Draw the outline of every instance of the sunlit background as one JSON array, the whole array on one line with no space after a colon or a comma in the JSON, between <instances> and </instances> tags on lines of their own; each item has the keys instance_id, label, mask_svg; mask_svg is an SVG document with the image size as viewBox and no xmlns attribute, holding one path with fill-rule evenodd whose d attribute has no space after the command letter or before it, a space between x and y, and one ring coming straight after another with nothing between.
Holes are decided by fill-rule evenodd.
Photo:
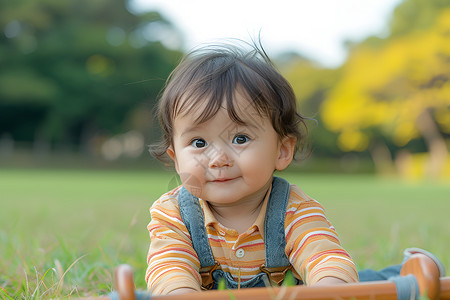
<instances>
[{"instance_id":1,"label":"sunlit background","mask_svg":"<svg viewBox=\"0 0 450 300\"><path fill-rule=\"evenodd\" d=\"M301 112L317 120L319 125L311 124L311 142L313 150L310 162L305 163L311 170L324 168L319 161L337 162L339 169L390 174L416 178L429 177L450 178L448 147L450 128L450 93L449 89L450 55L450 3L446 1L393 0L377 1L278 1L276 7L254 1L229 1L221 3L210 1L61 1L5 1L0 6L0 165L40 166L48 164L66 165L84 163L103 166L113 163L155 165L146 148L159 137L159 127L151 115L164 81L183 53L200 44L230 38L248 40L260 38L281 71L293 85Z\"/></svg>"},{"instance_id":2,"label":"sunlit background","mask_svg":"<svg viewBox=\"0 0 450 300\"><path fill-rule=\"evenodd\" d=\"M426 248L442 259L445 266L450 267L448 219L450 186L450 0L317 0L313 1L195 0L0 0L0 298L5 299L40 299L104 294L112 290L112 269L123 262L132 265L136 272L136 287L145 289L144 277L149 240L146 228L150 218L148 210L152 202L179 183L176 173L152 157L147 148L161 136L153 111L167 77L185 53L200 44L236 38L248 41L260 39L279 70L294 87L300 113L310 118L308 146L282 176L322 203L346 247L359 267L377 268L401 261L403 248L413 246Z\"/></svg>"}]
</instances>

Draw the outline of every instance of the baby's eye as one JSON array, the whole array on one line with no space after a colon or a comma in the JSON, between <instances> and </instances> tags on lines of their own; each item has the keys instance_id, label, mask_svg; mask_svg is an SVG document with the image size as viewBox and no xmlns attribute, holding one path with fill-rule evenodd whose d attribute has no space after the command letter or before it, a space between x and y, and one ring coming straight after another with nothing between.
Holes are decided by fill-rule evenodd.
<instances>
[{"instance_id":1,"label":"baby's eye","mask_svg":"<svg viewBox=\"0 0 450 300\"><path fill-rule=\"evenodd\" d=\"M239 134L234 137L232 142L235 144L243 144L249 141L251 139L247 136L242 134Z\"/></svg>"},{"instance_id":2,"label":"baby's eye","mask_svg":"<svg viewBox=\"0 0 450 300\"><path fill-rule=\"evenodd\" d=\"M192 140L191 145L196 148L201 148L206 147L207 143L204 139L200 138L195 138L197 139Z\"/></svg>"}]
</instances>

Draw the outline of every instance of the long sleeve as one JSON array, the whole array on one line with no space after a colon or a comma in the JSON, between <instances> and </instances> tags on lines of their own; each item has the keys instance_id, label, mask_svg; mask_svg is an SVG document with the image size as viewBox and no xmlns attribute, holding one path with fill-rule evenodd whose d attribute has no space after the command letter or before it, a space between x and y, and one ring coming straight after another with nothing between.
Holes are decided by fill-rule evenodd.
<instances>
[{"instance_id":1,"label":"long sleeve","mask_svg":"<svg viewBox=\"0 0 450 300\"><path fill-rule=\"evenodd\" d=\"M148 266L146 274L147 287L155 294L163 295L168 293L173 290L184 287L200 290L199 260L191 242L190 236L181 218L176 199L178 190L174 190L164 195L153 204L150 210L151 216L151 221L148 228L150 234L151 242L147 259Z\"/></svg>"},{"instance_id":2,"label":"long sleeve","mask_svg":"<svg viewBox=\"0 0 450 300\"><path fill-rule=\"evenodd\" d=\"M297 186L291 185L291 198L289 202L286 214L285 227L285 232L287 242L286 251L289 255L289 259L295 270L307 285L311 285L323 278L330 276L338 278L348 282L358 282L358 276L355 265L347 252L342 248L337 234L333 227L327 219L325 215L324 210L318 202L308 197Z\"/></svg>"}]
</instances>

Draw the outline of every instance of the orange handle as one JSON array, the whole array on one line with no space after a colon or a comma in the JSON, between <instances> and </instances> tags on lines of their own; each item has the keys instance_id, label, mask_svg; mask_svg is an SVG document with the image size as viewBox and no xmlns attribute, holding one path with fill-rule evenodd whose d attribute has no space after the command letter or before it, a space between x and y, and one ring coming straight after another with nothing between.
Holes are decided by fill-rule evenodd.
<instances>
[{"instance_id":1,"label":"orange handle","mask_svg":"<svg viewBox=\"0 0 450 300\"><path fill-rule=\"evenodd\" d=\"M413 254L404 264L401 270L400 275L405 276L409 274L414 275L418 283L419 289L419 294L426 297L431 300L435 300L439 299L440 295L440 276L439 269L431 258L423 254Z\"/></svg>"},{"instance_id":2,"label":"orange handle","mask_svg":"<svg viewBox=\"0 0 450 300\"><path fill-rule=\"evenodd\" d=\"M397 300L397 293L395 283L388 281L375 281L366 283L344 284L331 286L311 287L302 286L286 287L253 288L249 289L218 291L206 291L180 295L152 296L151 298L155 300L205 300L209 299L220 300L240 299L245 300L252 299L271 300L275 299L304 300L349 300L353 299L360 300ZM432 259L422 254L413 254L404 264L400 274L404 276L410 274L414 275L419 285L419 291L421 295L426 295L431 300L450 300L450 277L445 277L439 278L439 269ZM125 265L120 265L117 269L115 275L115 287L120 297L120 300L135 300L135 292L133 276L130 266ZM95 298L95 300L105 300L110 298L106 297L104 298Z\"/></svg>"},{"instance_id":3,"label":"orange handle","mask_svg":"<svg viewBox=\"0 0 450 300\"><path fill-rule=\"evenodd\" d=\"M135 300L135 286L134 281L133 272L130 266L126 265L120 265L115 269L114 283L120 300Z\"/></svg>"}]
</instances>

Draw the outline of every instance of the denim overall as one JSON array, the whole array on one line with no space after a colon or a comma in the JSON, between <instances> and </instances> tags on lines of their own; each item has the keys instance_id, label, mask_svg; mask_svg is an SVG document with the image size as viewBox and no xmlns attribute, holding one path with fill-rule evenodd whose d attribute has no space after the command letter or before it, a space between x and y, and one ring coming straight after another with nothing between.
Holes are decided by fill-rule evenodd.
<instances>
[{"instance_id":1,"label":"denim overall","mask_svg":"<svg viewBox=\"0 0 450 300\"><path fill-rule=\"evenodd\" d=\"M265 264L260 267L261 272L251 279L240 283L240 284L234 280L229 272L224 272L214 258L209 243L203 213L198 198L189 193L183 186L181 189L178 198L181 216L191 236L193 246L199 258L200 264L200 274L202 278L202 289L217 289L218 283L220 278L224 278L228 289L256 287L263 287L272 282L280 285L284 278L285 272L293 268L285 252L286 243L285 234L285 214L289 198L290 184L282 178L274 177L267 207L264 229L265 234L264 238L265 244ZM296 283L301 284L301 280Z\"/></svg>"}]
</instances>

